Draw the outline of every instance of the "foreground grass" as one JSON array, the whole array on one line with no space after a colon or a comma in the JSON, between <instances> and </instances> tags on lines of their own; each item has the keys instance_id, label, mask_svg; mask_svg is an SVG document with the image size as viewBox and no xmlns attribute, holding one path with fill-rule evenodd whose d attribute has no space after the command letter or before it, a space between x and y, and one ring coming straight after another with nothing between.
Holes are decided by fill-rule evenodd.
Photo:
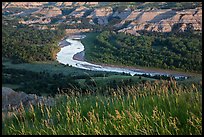
<instances>
[{"instance_id":1,"label":"foreground grass","mask_svg":"<svg viewBox=\"0 0 204 137\"><path fill-rule=\"evenodd\" d=\"M109 95L92 94L88 95L74 94L76 95L65 95L61 94L56 97L56 105L51 107L45 106L41 104L34 106L30 105L28 109L22 107L19 111L19 115L15 115L13 118L5 119L2 124L3 125L2 130L3 134L25 135L29 134L48 135L66 135L70 134L81 135L91 134L95 135L102 134L114 134L118 135L123 134L148 135L158 135L162 134L175 135L181 135L202 134L202 82L198 85L193 84L188 88L177 85L175 81L168 82L168 81L157 82L157 80L154 84L146 83L136 87L134 86L115 90L111 89L107 91Z\"/></svg>"}]
</instances>

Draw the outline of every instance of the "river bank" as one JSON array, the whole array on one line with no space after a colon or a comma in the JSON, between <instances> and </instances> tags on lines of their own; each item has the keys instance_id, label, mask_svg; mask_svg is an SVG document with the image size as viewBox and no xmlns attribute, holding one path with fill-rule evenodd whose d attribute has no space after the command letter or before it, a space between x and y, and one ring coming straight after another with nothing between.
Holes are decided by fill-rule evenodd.
<instances>
[{"instance_id":1,"label":"river bank","mask_svg":"<svg viewBox=\"0 0 204 137\"><path fill-rule=\"evenodd\" d=\"M178 71L176 70L163 69L155 68L146 67L136 66L138 67L134 66L128 66L112 64L108 64L93 62L89 62L97 65L100 65L106 67L114 67L127 69L139 71L148 73L148 72L152 73L156 72L154 73L163 73L176 75L191 76L200 76L201 74L189 72ZM88 61L85 58L85 56L83 60L86 61Z\"/></svg>"},{"instance_id":2,"label":"river bank","mask_svg":"<svg viewBox=\"0 0 204 137\"><path fill-rule=\"evenodd\" d=\"M138 66L139 67L131 66L117 65L100 63L87 61L85 58L85 52L83 51L81 52L80 52L74 55L73 58L74 60L85 61L90 63L93 64L99 65L105 67L113 67L127 69L138 71L144 72L149 73L147 72L154 73L158 73L160 72L168 74L172 74L177 75L179 72L179 75L188 76L192 76L201 75L199 74L198 74L187 72L172 70L165 69L153 68L144 67Z\"/></svg>"},{"instance_id":3,"label":"river bank","mask_svg":"<svg viewBox=\"0 0 204 137\"><path fill-rule=\"evenodd\" d=\"M72 43L67 42L66 39L67 38L63 39L64 40L60 41L58 45L62 48L66 46L68 46Z\"/></svg>"},{"instance_id":4,"label":"river bank","mask_svg":"<svg viewBox=\"0 0 204 137\"><path fill-rule=\"evenodd\" d=\"M85 56L84 58L85 52L83 51L80 52L75 54L73 57L74 60L83 61L85 61Z\"/></svg>"},{"instance_id":5,"label":"river bank","mask_svg":"<svg viewBox=\"0 0 204 137\"><path fill-rule=\"evenodd\" d=\"M80 37L74 37L74 40L72 37L68 37L64 43L65 44L61 49L61 51L57 54L57 58L58 62L59 62L66 65L67 64L71 65L71 66L79 68L84 69L95 71L107 71L111 72L128 73L132 75L139 74L137 75L142 75L144 74L152 76L158 75L173 76L178 79L181 77L187 78L188 75L186 73L173 71L165 70L154 69L140 68L131 67L125 66L113 65L98 63L91 63L86 61L84 57L84 45L78 40L82 38Z\"/></svg>"}]
</instances>

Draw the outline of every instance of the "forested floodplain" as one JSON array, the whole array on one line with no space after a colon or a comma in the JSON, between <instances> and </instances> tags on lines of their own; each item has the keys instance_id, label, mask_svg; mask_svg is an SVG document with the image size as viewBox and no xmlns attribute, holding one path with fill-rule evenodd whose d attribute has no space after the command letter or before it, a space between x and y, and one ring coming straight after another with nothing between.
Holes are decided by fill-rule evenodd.
<instances>
[{"instance_id":1,"label":"forested floodplain","mask_svg":"<svg viewBox=\"0 0 204 137\"><path fill-rule=\"evenodd\" d=\"M85 54L86 59L93 62L99 63L120 65L127 66L139 66L159 68L167 69L184 71L189 72L198 72L198 73L202 72L202 35L190 33L191 32L184 32L187 34L179 35L174 34L176 33L163 34L159 34L153 33L146 35L135 36L128 34L123 33L119 33L112 31L104 31L100 33L95 33L92 35L87 37L82 41L85 46L88 45Z\"/></svg>"},{"instance_id":2,"label":"forested floodplain","mask_svg":"<svg viewBox=\"0 0 204 137\"><path fill-rule=\"evenodd\" d=\"M30 27L26 25L18 24L16 19L7 20L3 18L2 29L2 46L3 44L2 51L2 56L4 57L11 58L15 64L16 63L27 62L40 61L55 60L55 57L56 53L61 49L58 45L58 43L63 36L64 36L64 32L59 30L39 30L32 27Z\"/></svg>"}]
</instances>

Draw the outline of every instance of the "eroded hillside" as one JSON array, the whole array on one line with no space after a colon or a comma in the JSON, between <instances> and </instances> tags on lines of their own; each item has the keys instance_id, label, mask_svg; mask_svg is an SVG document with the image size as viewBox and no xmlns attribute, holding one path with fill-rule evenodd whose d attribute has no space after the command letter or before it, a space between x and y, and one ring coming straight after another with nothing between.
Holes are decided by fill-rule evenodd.
<instances>
[{"instance_id":1,"label":"eroded hillside","mask_svg":"<svg viewBox=\"0 0 204 137\"><path fill-rule=\"evenodd\" d=\"M31 2L6 2L2 3L3 15L8 16L20 18L18 23L25 24L32 26L35 26L40 29L55 29L61 24L65 25L65 29L88 29L91 31L93 27L98 26L103 27L110 26L117 31L122 32L130 33L134 35L138 35L137 32L142 30L160 32L168 32L175 31L180 32L189 31L202 31L202 3L197 2L193 3L194 2L177 3L173 6L172 3L164 2L154 3L156 2L123 2L125 3L117 2L113 3L113 2L106 3L104 2Z\"/></svg>"}]
</instances>

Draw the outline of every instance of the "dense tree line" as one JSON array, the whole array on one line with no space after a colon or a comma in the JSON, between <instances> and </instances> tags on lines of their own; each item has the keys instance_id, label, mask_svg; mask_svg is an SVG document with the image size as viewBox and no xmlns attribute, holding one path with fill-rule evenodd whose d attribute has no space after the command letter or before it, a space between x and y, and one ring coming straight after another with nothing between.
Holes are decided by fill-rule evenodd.
<instances>
[{"instance_id":1,"label":"dense tree line","mask_svg":"<svg viewBox=\"0 0 204 137\"><path fill-rule=\"evenodd\" d=\"M96 36L94 45L92 48L92 52L87 55L91 61L112 64L132 66L137 66L154 67L167 69L180 70L195 72L202 72L202 39L199 34L195 34L188 32L189 33L184 35L170 34L159 34L153 35L153 34L137 36L122 33L118 33L111 31L105 31Z\"/></svg>"},{"instance_id":2,"label":"dense tree line","mask_svg":"<svg viewBox=\"0 0 204 137\"><path fill-rule=\"evenodd\" d=\"M36 95L41 95L45 93L49 95L55 95L55 94L60 92L63 89L75 89L75 87L79 87L79 84L72 77L66 76L65 76L62 74L61 73L52 75L46 72L34 72L25 70L9 69L5 69L7 68L3 69L2 82L3 84L7 84L7 83L11 84L15 84L20 85L20 88L17 89L17 91L23 91L27 93L38 94Z\"/></svg>"},{"instance_id":3,"label":"dense tree line","mask_svg":"<svg viewBox=\"0 0 204 137\"><path fill-rule=\"evenodd\" d=\"M55 74L51 74L47 72L44 71L40 72L34 72L22 69L17 69L5 68L4 66L2 73L2 84L20 85L19 86L19 87L13 90L18 91L22 91L31 94L43 95L45 94L53 96L56 94L61 93L66 93L70 94L72 89L73 90L77 90L81 92L82 93L87 93L88 89L94 92L98 90L102 93L108 89L111 88L125 87L126 86L136 84L131 79L125 80L122 79L117 81L115 80L110 80L106 82L106 86L101 86L100 84L96 84L95 80L93 80L97 77L106 77L112 74L107 73L102 73L87 75L87 74L75 76L65 76L65 75L61 73ZM85 82L81 83L77 80L84 78Z\"/></svg>"},{"instance_id":4,"label":"dense tree line","mask_svg":"<svg viewBox=\"0 0 204 137\"><path fill-rule=\"evenodd\" d=\"M59 51L58 41L63 37L64 33L63 31L59 30L40 30L36 29L33 27L29 27L25 25L19 24L14 20L7 21L5 20L3 21L2 22L2 56L5 57L13 59L16 62L24 62L41 61L52 60L55 58L55 54Z\"/></svg>"}]
</instances>

